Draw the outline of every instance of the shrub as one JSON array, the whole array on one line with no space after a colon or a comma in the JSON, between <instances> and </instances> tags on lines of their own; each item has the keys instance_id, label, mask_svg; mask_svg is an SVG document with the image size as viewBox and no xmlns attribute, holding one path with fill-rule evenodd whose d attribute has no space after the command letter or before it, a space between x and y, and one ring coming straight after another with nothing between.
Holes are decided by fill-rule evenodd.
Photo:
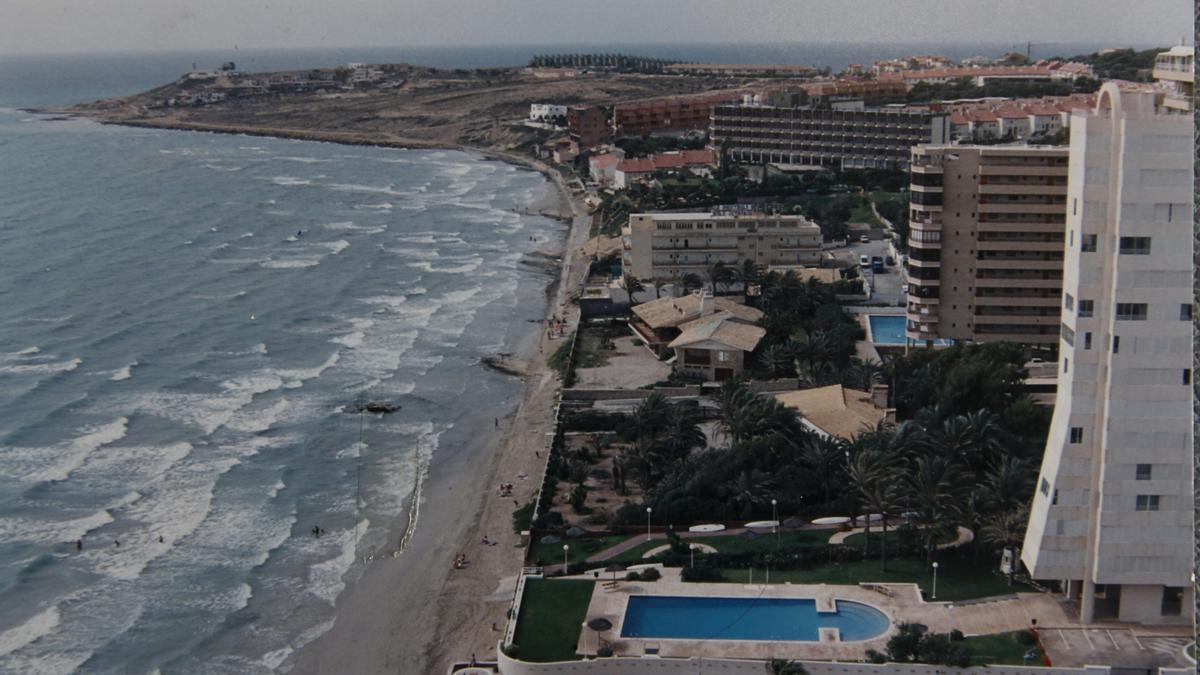
<instances>
[{"instance_id":1,"label":"shrub","mask_svg":"<svg viewBox=\"0 0 1200 675\"><path fill-rule=\"evenodd\" d=\"M519 652L518 645L515 643L505 644L501 649L502 653L508 657L514 659L519 658Z\"/></svg>"},{"instance_id":2,"label":"shrub","mask_svg":"<svg viewBox=\"0 0 1200 675\"><path fill-rule=\"evenodd\" d=\"M949 638L951 642L959 642L964 641L965 637L962 631L958 629L954 629L949 633Z\"/></svg>"},{"instance_id":3,"label":"shrub","mask_svg":"<svg viewBox=\"0 0 1200 675\"><path fill-rule=\"evenodd\" d=\"M662 576L660 571L656 568L647 568L642 571L640 576L642 581L647 581L651 582L659 580Z\"/></svg>"},{"instance_id":4,"label":"shrub","mask_svg":"<svg viewBox=\"0 0 1200 675\"><path fill-rule=\"evenodd\" d=\"M628 572L625 576L625 581L641 581L641 576L638 571L634 570Z\"/></svg>"},{"instance_id":5,"label":"shrub","mask_svg":"<svg viewBox=\"0 0 1200 675\"><path fill-rule=\"evenodd\" d=\"M1024 646L1035 646L1037 641L1033 632L1029 630L1021 630L1016 633L1015 638L1018 643Z\"/></svg>"},{"instance_id":6,"label":"shrub","mask_svg":"<svg viewBox=\"0 0 1200 675\"><path fill-rule=\"evenodd\" d=\"M532 523L532 517L535 503L531 501L514 510L512 517L512 524L514 532L518 534L523 531L529 530Z\"/></svg>"}]
</instances>

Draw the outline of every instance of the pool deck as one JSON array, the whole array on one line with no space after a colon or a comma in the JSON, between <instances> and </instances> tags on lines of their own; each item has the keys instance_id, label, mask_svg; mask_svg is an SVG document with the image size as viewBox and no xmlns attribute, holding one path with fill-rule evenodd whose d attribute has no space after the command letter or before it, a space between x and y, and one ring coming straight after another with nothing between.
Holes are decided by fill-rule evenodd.
<instances>
[{"instance_id":1,"label":"pool deck","mask_svg":"<svg viewBox=\"0 0 1200 675\"><path fill-rule=\"evenodd\" d=\"M1049 595L1030 593L962 604L925 602L916 586L911 584L881 584L868 586L771 584L767 586L723 583L685 583L679 580L680 569L665 568L661 580L654 582L618 582L613 588L597 582L588 608L587 619L605 617L614 627L601 634L584 628L577 645L577 655L594 655L601 643L610 645L617 656L642 656L655 647L662 656L699 656L717 658L852 660L861 659L867 649L884 650L887 640L901 621L921 622L935 632L948 632L956 628L969 635L996 633L1027 628L1035 617L1040 627L1076 627L1078 623L1061 603ZM856 642L829 640L823 632L821 641L766 641L635 638L621 637L625 609L630 595L717 597L813 598L819 607L830 607L835 600L851 600L872 606L887 615L893 627L878 638Z\"/></svg>"}]
</instances>

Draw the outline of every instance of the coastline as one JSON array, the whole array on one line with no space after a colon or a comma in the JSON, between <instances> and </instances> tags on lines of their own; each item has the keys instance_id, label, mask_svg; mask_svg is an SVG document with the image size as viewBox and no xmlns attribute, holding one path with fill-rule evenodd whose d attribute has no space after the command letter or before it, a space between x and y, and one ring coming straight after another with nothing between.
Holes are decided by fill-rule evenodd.
<instances>
[{"instance_id":1,"label":"coastline","mask_svg":"<svg viewBox=\"0 0 1200 675\"><path fill-rule=\"evenodd\" d=\"M451 150L478 154L488 159L505 162L539 172L555 185L560 199L555 213L543 212L545 216L567 221L574 216L570 191L566 186L560 173L540 160L498 148L425 140L388 134L384 135L360 132L343 132L286 128L188 122L163 118L163 122L133 119L113 119L104 115L92 114L73 109L38 109L30 108L23 111L37 114L58 115L87 119L106 125L151 129L200 132L321 142L344 145L402 149L428 149Z\"/></svg>"},{"instance_id":2,"label":"coastline","mask_svg":"<svg viewBox=\"0 0 1200 675\"><path fill-rule=\"evenodd\" d=\"M396 560L377 560L366 565L337 598L331 627L288 657L280 667L294 673L353 673L443 672L453 660L491 654L496 640L491 621L502 630L524 550L511 526L512 499L525 503L535 498L546 459L544 450L559 382L545 361L559 344L548 340L541 325L513 334L512 355L526 364L519 400L503 405L499 433L476 414L456 423L457 433L443 441L430 468L420 498L422 516L410 543ZM312 132L277 134L277 130L129 124L105 120L106 124L291 138L303 140L398 148L432 148L462 150L538 171L554 186L543 201L555 195L557 217L572 224L552 252L563 255L559 272L546 284L543 317L568 314L566 298L583 266L570 264L588 231L586 208L572 196L559 172L539 161L495 149L372 138L359 134ZM407 514L386 526L391 540L409 524ZM514 482L513 496L500 498L493 487L501 482ZM465 551L470 564L463 570L452 570L450 560ZM486 547L479 542L483 534L500 544Z\"/></svg>"}]
</instances>

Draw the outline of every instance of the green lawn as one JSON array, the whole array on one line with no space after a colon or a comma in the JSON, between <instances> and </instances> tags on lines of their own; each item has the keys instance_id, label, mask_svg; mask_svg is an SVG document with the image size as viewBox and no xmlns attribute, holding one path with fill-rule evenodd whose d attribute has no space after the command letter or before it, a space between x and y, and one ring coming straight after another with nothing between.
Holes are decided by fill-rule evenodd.
<instances>
[{"instance_id":1,"label":"green lawn","mask_svg":"<svg viewBox=\"0 0 1200 675\"><path fill-rule=\"evenodd\" d=\"M922 559L888 559L888 573L880 572L880 560L828 564L817 568L794 570L772 570L771 583L836 584L854 585L864 582L916 583L927 593L931 593L932 571ZM1018 583L1009 587L1006 578L995 572L991 561L979 561L943 554L939 558L937 601L945 601L974 599L1023 592L1030 589ZM747 569L727 569L723 571L724 580L737 583L746 583L750 577ZM763 580L762 568L755 570L755 579Z\"/></svg>"},{"instance_id":2,"label":"green lawn","mask_svg":"<svg viewBox=\"0 0 1200 675\"><path fill-rule=\"evenodd\" d=\"M578 659L575 652L581 628L592 593L594 581L576 580L528 579L525 585L514 641L518 649L518 656L521 660L540 662L573 660Z\"/></svg>"},{"instance_id":3,"label":"green lawn","mask_svg":"<svg viewBox=\"0 0 1200 675\"><path fill-rule=\"evenodd\" d=\"M778 533L778 538L772 534L764 534L753 540L745 540L735 536L718 536L683 539L684 543L696 543L709 545L723 553L737 553L773 550L777 547L802 546L827 546L829 537L834 533L833 529L812 531L786 532ZM642 556L651 549L665 545L666 541L660 538L642 544L612 558L613 562L628 564L642 561Z\"/></svg>"},{"instance_id":4,"label":"green lawn","mask_svg":"<svg viewBox=\"0 0 1200 675\"><path fill-rule=\"evenodd\" d=\"M569 545L568 560L571 564L581 562L591 555L621 542L628 538L626 535L609 536L575 540L567 540L554 544L533 543L530 548L528 561L535 562L540 561L545 565L561 564L563 559L563 544Z\"/></svg>"},{"instance_id":5,"label":"green lawn","mask_svg":"<svg viewBox=\"0 0 1200 675\"><path fill-rule=\"evenodd\" d=\"M875 216L867 199L855 196L855 200L859 202L851 212L849 222L856 223L867 223L874 227L881 227L882 223Z\"/></svg>"},{"instance_id":6,"label":"green lawn","mask_svg":"<svg viewBox=\"0 0 1200 675\"><path fill-rule=\"evenodd\" d=\"M1016 638L1017 632L1004 633L969 637L964 642L972 652L972 665L1040 665L1040 661L1025 662L1023 658L1025 653L1036 647L1019 644Z\"/></svg>"}]
</instances>

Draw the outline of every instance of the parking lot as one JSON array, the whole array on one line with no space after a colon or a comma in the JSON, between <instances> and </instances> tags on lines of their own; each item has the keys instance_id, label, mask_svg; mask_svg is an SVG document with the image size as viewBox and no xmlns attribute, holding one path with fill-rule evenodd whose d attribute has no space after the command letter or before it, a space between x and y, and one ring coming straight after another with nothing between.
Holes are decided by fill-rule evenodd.
<instances>
[{"instance_id":1,"label":"parking lot","mask_svg":"<svg viewBox=\"0 0 1200 675\"><path fill-rule=\"evenodd\" d=\"M883 272L874 272L868 268L859 268L860 272L868 281L874 289L871 302L882 302L894 306L902 306L905 301L905 294L901 288L904 282L902 271L897 260L895 265L885 266ZM860 257L864 255L869 259L875 255L886 259L889 248L889 240L874 239L866 243L853 241L847 247L830 250L843 264L859 265Z\"/></svg>"}]
</instances>

